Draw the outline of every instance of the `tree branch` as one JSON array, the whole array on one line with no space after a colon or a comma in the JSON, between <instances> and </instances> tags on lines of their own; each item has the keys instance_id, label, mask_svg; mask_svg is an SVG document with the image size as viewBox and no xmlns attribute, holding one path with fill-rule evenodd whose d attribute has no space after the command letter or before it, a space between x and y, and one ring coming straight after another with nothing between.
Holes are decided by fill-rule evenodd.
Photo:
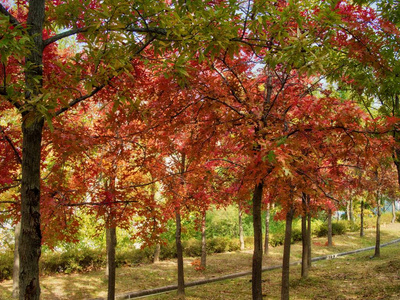
<instances>
[{"instance_id":1,"label":"tree branch","mask_svg":"<svg viewBox=\"0 0 400 300\"><path fill-rule=\"evenodd\" d=\"M106 86L115 76L111 76L107 81L106 83L94 88L89 94L79 97L73 100L66 106L58 110L53 116L57 116L68 110L70 108L87 99L95 95L96 94ZM137 55L145 49L155 38L154 36L150 37L148 41L141 46L133 55ZM123 68L119 68L117 71L122 69Z\"/></svg>"},{"instance_id":2,"label":"tree branch","mask_svg":"<svg viewBox=\"0 0 400 300\"><path fill-rule=\"evenodd\" d=\"M78 28L69 30L56 35L49 38L43 41L43 46L44 48L52 43L53 43L61 39L80 33L88 31L89 27L85 27L81 28Z\"/></svg>"},{"instance_id":3,"label":"tree branch","mask_svg":"<svg viewBox=\"0 0 400 300\"><path fill-rule=\"evenodd\" d=\"M95 95L107 85L104 84L94 88L91 93L88 94L77 98L73 100L66 106L60 109L55 113L54 112L54 116L57 116L68 110L70 108L87 99Z\"/></svg>"},{"instance_id":4,"label":"tree branch","mask_svg":"<svg viewBox=\"0 0 400 300\"><path fill-rule=\"evenodd\" d=\"M5 16L9 17L10 21L11 24L15 26L18 26L22 24L14 17L14 16L10 14L6 8L0 3L0 13L4 15Z\"/></svg>"},{"instance_id":5,"label":"tree branch","mask_svg":"<svg viewBox=\"0 0 400 300\"><path fill-rule=\"evenodd\" d=\"M5 139L9 144L13 150L13 152L14 152L19 163L20 164L22 164L22 159L20 155L12 141L6 134L3 128L1 126L1 131Z\"/></svg>"},{"instance_id":6,"label":"tree branch","mask_svg":"<svg viewBox=\"0 0 400 300\"><path fill-rule=\"evenodd\" d=\"M167 34L167 30L163 28L150 27L142 28L138 28L130 26L128 26L124 29L129 32L144 33L149 33L163 35L165 36Z\"/></svg>"},{"instance_id":7,"label":"tree branch","mask_svg":"<svg viewBox=\"0 0 400 300\"><path fill-rule=\"evenodd\" d=\"M0 203L7 204L15 204L18 202L14 201L0 201Z\"/></svg>"},{"instance_id":8,"label":"tree branch","mask_svg":"<svg viewBox=\"0 0 400 300\"><path fill-rule=\"evenodd\" d=\"M59 204L63 206L68 206L72 207L89 205L94 206L107 206L113 204L123 204L132 203L136 203L139 201L135 200L132 200L128 201L122 201L104 202L85 202L75 203L71 203Z\"/></svg>"}]
</instances>

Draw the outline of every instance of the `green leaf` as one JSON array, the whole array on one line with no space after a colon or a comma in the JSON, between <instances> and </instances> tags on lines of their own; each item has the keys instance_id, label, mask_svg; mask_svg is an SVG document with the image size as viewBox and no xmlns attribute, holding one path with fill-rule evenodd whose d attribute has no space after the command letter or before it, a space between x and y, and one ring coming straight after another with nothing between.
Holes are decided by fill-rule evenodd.
<instances>
[{"instance_id":1,"label":"green leaf","mask_svg":"<svg viewBox=\"0 0 400 300\"><path fill-rule=\"evenodd\" d=\"M276 162L276 156L274 152L275 151L270 150L268 153L267 158L270 163L272 163Z\"/></svg>"}]
</instances>

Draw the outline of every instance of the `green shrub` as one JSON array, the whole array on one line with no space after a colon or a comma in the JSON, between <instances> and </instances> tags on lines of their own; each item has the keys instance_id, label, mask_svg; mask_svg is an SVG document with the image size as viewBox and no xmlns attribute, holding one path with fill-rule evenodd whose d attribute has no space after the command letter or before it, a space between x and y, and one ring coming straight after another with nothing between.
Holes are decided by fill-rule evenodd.
<instances>
[{"instance_id":1,"label":"green shrub","mask_svg":"<svg viewBox=\"0 0 400 300\"><path fill-rule=\"evenodd\" d=\"M318 219L312 219L311 226L311 235L314 236L318 236L318 234L320 227L325 223L322 220Z\"/></svg>"},{"instance_id":2,"label":"green shrub","mask_svg":"<svg viewBox=\"0 0 400 300\"><path fill-rule=\"evenodd\" d=\"M218 236L229 237L237 237L239 233L238 232L239 225L238 222L238 210L237 206L232 205L222 209L216 209L208 211L206 217L206 230L207 240Z\"/></svg>"},{"instance_id":3,"label":"green shrub","mask_svg":"<svg viewBox=\"0 0 400 300\"><path fill-rule=\"evenodd\" d=\"M193 238L182 242L183 247L184 255L190 257L196 257L201 256L201 241Z\"/></svg>"},{"instance_id":4,"label":"green shrub","mask_svg":"<svg viewBox=\"0 0 400 300\"><path fill-rule=\"evenodd\" d=\"M10 279L12 277L13 265L13 252L11 251L7 251L5 252L0 254L0 282L4 280Z\"/></svg>"},{"instance_id":5,"label":"green shrub","mask_svg":"<svg viewBox=\"0 0 400 300\"><path fill-rule=\"evenodd\" d=\"M400 222L400 212L396 212L396 222Z\"/></svg>"},{"instance_id":6,"label":"green shrub","mask_svg":"<svg viewBox=\"0 0 400 300\"><path fill-rule=\"evenodd\" d=\"M293 243L298 241L302 241L302 234L301 229L297 228L293 228L292 230L291 241Z\"/></svg>"},{"instance_id":7,"label":"green shrub","mask_svg":"<svg viewBox=\"0 0 400 300\"><path fill-rule=\"evenodd\" d=\"M345 233L346 231L346 223L342 221L338 222L333 222L332 225L332 235L341 235ZM325 222L325 224L322 224L317 232L317 236L320 237L327 236L328 234L328 226Z\"/></svg>"},{"instance_id":8,"label":"green shrub","mask_svg":"<svg viewBox=\"0 0 400 300\"><path fill-rule=\"evenodd\" d=\"M207 246L208 252L213 253L221 253L225 252L229 250L230 240L229 238L223 237L217 237L215 238L209 239Z\"/></svg>"},{"instance_id":9,"label":"green shrub","mask_svg":"<svg viewBox=\"0 0 400 300\"><path fill-rule=\"evenodd\" d=\"M136 265L140 263L148 263L152 261L154 254L154 247L146 247L142 249L139 249L133 248L129 249L125 248L125 249L118 251L116 251L116 266L119 267L125 265Z\"/></svg>"},{"instance_id":10,"label":"green shrub","mask_svg":"<svg viewBox=\"0 0 400 300\"><path fill-rule=\"evenodd\" d=\"M269 240L269 244L273 247L279 246L284 244L285 234L284 232L277 232L279 233L270 234Z\"/></svg>"},{"instance_id":11,"label":"green shrub","mask_svg":"<svg viewBox=\"0 0 400 300\"><path fill-rule=\"evenodd\" d=\"M246 236L244 239L245 248L252 248L254 245L254 237L252 236Z\"/></svg>"},{"instance_id":12,"label":"green shrub","mask_svg":"<svg viewBox=\"0 0 400 300\"><path fill-rule=\"evenodd\" d=\"M354 232L361 230L360 229L360 224L358 224L353 221L346 221L346 225L347 231Z\"/></svg>"},{"instance_id":13,"label":"green shrub","mask_svg":"<svg viewBox=\"0 0 400 300\"><path fill-rule=\"evenodd\" d=\"M47 253L42 257L40 266L41 272L46 274L59 272L64 273L80 272L92 269L96 269L105 266L105 252L95 249L89 249L73 249L66 252L60 253L55 252Z\"/></svg>"},{"instance_id":14,"label":"green shrub","mask_svg":"<svg viewBox=\"0 0 400 300\"><path fill-rule=\"evenodd\" d=\"M346 223L340 222L333 222L332 225L332 234L335 235L341 235L345 233L346 233L347 228Z\"/></svg>"},{"instance_id":15,"label":"green shrub","mask_svg":"<svg viewBox=\"0 0 400 300\"><path fill-rule=\"evenodd\" d=\"M238 239L232 239L225 237L214 237L206 240L206 248L208 254L215 253L220 253L230 251L235 251L240 249L240 244ZM193 238L182 242L184 256L195 257L201 256L201 240L195 239ZM176 250L176 246L174 242L169 242L164 245L161 245L160 258L163 259L169 259L177 257Z\"/></svg>"},{"instance_id":16,"label":"green shrub","mask_svg":"<svg viewBox=\"0 0 400 300\"><path fill-rule=\"evenodd\" d=\"M381 224L390 224L392 220L393 216L392 212L386 212L381 214ZM376 221L376 216L375 219Z\"/></svg>"},{"instance_id":17,"label":"green shrub","mask_svg":"<svg viewBox=\"0 0 400 300\"><path fill-rule=\"evenodd\" d=\"M376 217L372 216L374 217L364 217L364 228L372 228L376 226Z\"/></svg>"},{"instance_id":18,"label":"green shrub","mask_svg":"<svg viewBox=\"0 0 400 300\"><path fill-rule=\"evenodd\" d=\"M177 251L175 242L167 242L166 244L162 244L160 248L160 259L165 259L176 258L177 256Z\"/></svg>"},{"instance_id":19,"label":"green shrub","mask_svg":"<svg viewBox=\"0 0 400 300\"><path fill-rule=\"evenodd\" d=\"M234 239L230 239L228 249L229 247L228 251L236 251L240 250L240 243L239 239L235 238Z\"/></svg>"}]
</instances>

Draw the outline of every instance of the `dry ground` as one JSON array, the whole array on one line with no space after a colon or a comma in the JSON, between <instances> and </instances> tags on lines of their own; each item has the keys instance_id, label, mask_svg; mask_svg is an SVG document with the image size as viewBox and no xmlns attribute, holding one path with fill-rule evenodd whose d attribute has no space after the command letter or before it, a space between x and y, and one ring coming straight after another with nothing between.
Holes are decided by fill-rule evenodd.
<instances>
[{"instance_id":1,"label":"dry ground","mask_svg":"<svg viewBox=\"0 0 400 300\"><path fill-rule=\"evenodd\" d=\"M400 243L382 248L381 258L370 258L374 251L363 252L359 254L342 257L334 260L322 261L314 263L308 279L300 279L300 266L291 267L291 299L400 299ZM103 270L82 274L78 274L46 276L41 278L42 300L87 299L106 296L107 285ZM176 280L176 262L171 260L151 265L146 264L130 267L122 267L117 270L117 294L175 284ZM249 270L251 266L251 249L247 251L217 254L208 257L208 269L202 272L196 271L190 263L197 258L185 258L185 281L190 281L221 276L226 274ZM187 300L208 299L225 299L246 300L251 299L251 289L250 276L234 279L187 289ZM365 237L360 238L357 233L351 233L341 236L334 236L334 247L325 247L326 238L313 238L313 257L346 251L373 245L374 241L374 229L368 229ZM280 270L263 273L263 291L266 299L280 299ZM400 237L400 223L386 225L382 227L382 242L389 241ZM264 256L264 265L268 266L280 264L282 256L282 247L271 248L270 256ZM0 284L0 299L10 299L12 281L5 281ZM294 244L292 248L292 261L300 260L301 252L301 244ZM175 299L175 291L165 294L150 297L146 299Z\"/></svg>"}]
</instances>

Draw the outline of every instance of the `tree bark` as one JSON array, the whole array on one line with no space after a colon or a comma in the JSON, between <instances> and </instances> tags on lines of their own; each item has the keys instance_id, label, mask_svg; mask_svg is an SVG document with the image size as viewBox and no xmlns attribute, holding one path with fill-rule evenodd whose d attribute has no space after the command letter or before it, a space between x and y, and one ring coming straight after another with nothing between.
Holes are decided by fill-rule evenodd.
<instances>
[{"instance_id":1,"label":"tree bark","mask_svg":"<svg viewBox=\"0 0 400 300\"><path fill-rule=\"evenodd\" d=\"M349 201L349 215L350 221L354 222L354 218L353 207L353 201L352 197Z\"/></svg>"},{"instance_id":2,"label":"tree bark","mask_svg":"<svg viewBox=\"0 0 400 300\"><path fill-rule=\"evenodd\" d=\"M107 300L114 300L115 298L115 289L116 269L116 265L115 261L116 255L116 247L117 243L116 234L116 227L112 227L110 228L106 228L106 235L107 251L107 255L108 277L108 293Z\"/></svg>"},{"instance_id":3,"label":"tree bark","mask_svg":"<svg viewBox=\"0 0 400 300\"><path fill-rule=\"evenodd\" d=\"M308 257L309 253L308 249L309 245L308 237L307 220L308 211L307 206L307 201L305 193L304 195L303 193L302 198L303 214L301 218L302 238L302 262L301 277L303 278L307 278L309 269L308 264Z\"/></svg>"},{"instance_id":4,"label":"tree bark","mask_svg":"<svg viewBox=\"0 0 400 300\"><path fill-rule=\"evenodd\" d=\"M364 202L362 199L360 206L360 237L363 237L364 235Z\"/></svg>"},{"instance_id":5,"label":"tree bark","mask_svg":"<svg viewBox=\"0 0 400 300\"><path fill-rule=\"evenodd\" d=\"M240 246L240 250L242 250L242 252L245 248L244 238L243 225L242 216L243 212L242 210L241 203L240 200L238 205L239 207L239 234Z\"/></svg>"},{"instance_id":6,"label":"tree bark","mask_svg":"<svg viewBox=\"0 0 400 300\"><path fill-rule=\"evenodd\" d=\"M262 258L263 254L262 243L262 227L261 212L261 208L263 189L263 183L261 182L255 185L253 196L253 218L254 240L254 246L252 268L252 300L262 300Z\"/></svg>"},{"instance_id":7,"label":"tree bark","mask_svg":"<svg viewBox=\"0 0 400 300\"><path fill-rule=\"evenodd\" d=\"M13 286L12 297L14 298L18 298L19 296L19 268L20 264L19 251L20 233L21 227L21 222L18 222L15 228L15 240L14 253L13 274Z\"/></svg>"},{"instance_id":8,"label":"tree bark","mask_svg":"<svg viewBox=\"0 0 400 300\"><path fill-rule=\"evenodd\" d=\"M23 121L22 126L22 170L21 193L21 237L19 245L20 268L19 281L19 299L24 300L39 300L40 296L39 271L39 260L41 252L40 203L40 173L42 132L44 123L43 118L35 109L28 106L26 110L22 112ZM28 102L34 97L41 93L43 68L42 66L43 44L42 34L45 15L45 0L30 0L27 21L27 32L33 43L32 49L25 59L25 65L29 66L25 71L25 81L26 87L25 98Z\"/></svg>"},{"instance_id":9,"label":"tree bark","mask_svg":"<svg viewBox=\"0 0 400 300\"><path fill-rule=\"evenodd\" d=\"M264 250L264 254L267 255L269 254L269 232L270 214L270 210L271 204L269 203L267 203L266 215L265 220L265 235Z\"/></svg>"},{"instance_id":10,"label":"tree bark","mask_svg":"<svg viewBox=\"0 0 400 300\"><path fill-rule=\"evenodd\" d=\"M392 203L392 218L391 223L395 223L396 219L396 211L395 200L393 200Z\"/></svg>"},{"instance_id":11,"label":"tree bark","mask_svg":"<svg viewBox=\"0 0 400 300\"><path fill-rule=\"evenodd\" d=\"M206 268L207 249L206 246L206 211L204 211L202 218L201 231L201 235L202 239L201 244L201 267Z\"/></svg>"},{"instance_id":12,"label":"tree bark","mask_svg":"<svg viewBox=\"0 0 400 300\"><path fill-rule=\"evenodd\" d=\"M41 253L41 237L42 239L40 224L40 172L41 150L41 144L43 124L43 119L38 119L33 112L26 115L22 125L23 139L22 173L21 192L21 237L19 247L20 267L19 282L20 300L39 300L40 296L39 273L39 260Z\"/></svg>"},{"instance_id":13,"label":"tree bark","mask_svg":"<svg viewBox=\"0 0 400 300\"><path fill-rule=\"evenodd\" d=\"M289 300L289 283L290 261L290 255L291 241L292 227L292 223L294 212L293 207L291 207L288 211L286 215L286 226L285 230L284 249L283 257L282 272L281 298L283 300Z\"/></svg>"},{"instance_id":14,"label":"tree bark","mask_svg":"<svg viewBox=\"0 0 400 300\"><path fill-rule=\"evenodd\" d=\"M311 213L309 212L307 216L307 224L308 222L307 231L307 239L308 245L307 250L308 248L307 264L309 269L310 269L312 264L311 257L312 259L311 249L312 251L311 242ZM307 199L308 206L309 208L310 199L309 195Z\"/></svg>"},{"instance_id":15,"label":"tree bark","mask_svg":"<svg viewBox=\"0 0 400 300\"><path fill-rule=\"evenodd\" d=\"M380 196L381 195L377 194L377 210L376 229L376 239L375 252L374 257L380 257L380 227L381 209L380 205L381 203Z\"/></svg>"},{"instance_id":16,"label":"tree bark","mask_svg":"<svg viewBox=\"0 0 400 300\"><path fill-rule=\"evenodd\" d=\"M331 247L333 243L332 242L332 212L329 208L328 213L328 246Z\"/></svg>"},{"instance_id":17,"label":"tree bark","mask_svg":"<svg viewBox=\"0 0 400 300\"><path fill-rule=\"evenodd\" d=\"M160 247L161 248L159 243L157 243L155 247L153 262L154 263L155 263L159 262L160 258L160 249L161 251Z\"/></svg>"},{"instance_id":18,"label":"tree bark","mask_svg":"<svg viewBox=\"0 0 400 300\"><path fill-rule=\"evenodd\" d=\"M348 221L350 221L350 201L349 199L346 203L346 216Z\"/></svg>"},{"instance_id":19,"label":"tree bark","mask_svg":"<svg viewBox=\"0 0 400 300\"><path fill-rule=\"evenodd\" d=\"M185 295L184 276L184 272L183 255L183 251L181 239L181 217L179 208L176 208L175 212L176 218L176 236L175 234L177 253L178 275L178 285L177 294L179 299L185 299Z\"/></svg>"}]
</instances>

